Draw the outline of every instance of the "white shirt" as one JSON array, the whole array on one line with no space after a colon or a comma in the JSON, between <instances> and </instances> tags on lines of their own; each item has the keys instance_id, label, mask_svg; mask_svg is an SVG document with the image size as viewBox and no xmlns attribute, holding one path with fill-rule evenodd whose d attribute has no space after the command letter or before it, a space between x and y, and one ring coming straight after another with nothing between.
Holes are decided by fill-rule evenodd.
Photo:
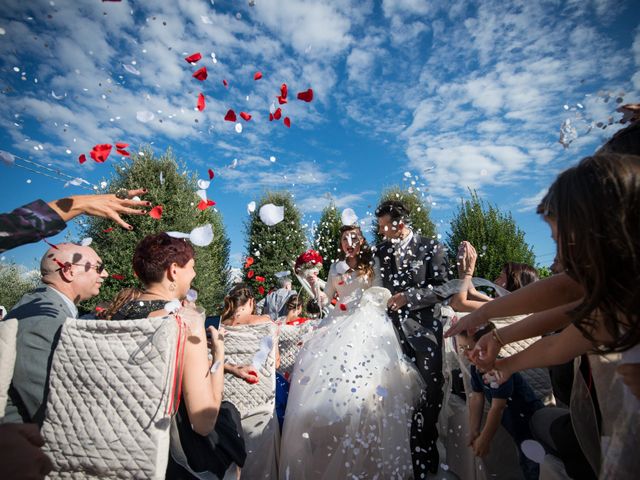
<instances>
[{"instance_id":1,"label":"white shirt","mask_svg":"<svg viewBox=\"0 0 640 480\"><path fill-rule=\"evenodd\" d=\"M70 315L74 318L78 318L78 310L76 306L67 296L50 285L46 285L59 295L63 299L72 315Z\"/></svg>"}]
</instances>

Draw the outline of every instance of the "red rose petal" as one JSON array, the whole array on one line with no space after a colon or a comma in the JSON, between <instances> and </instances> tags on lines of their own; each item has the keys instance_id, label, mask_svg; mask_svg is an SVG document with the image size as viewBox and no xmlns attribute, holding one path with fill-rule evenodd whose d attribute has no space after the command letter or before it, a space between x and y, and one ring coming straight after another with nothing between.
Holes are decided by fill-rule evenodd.
<instances>
[{"instance_id":1,"label":"red rose petal","mask_svg":"<svg viewBox=\"0 0 640 480\"><path fill-rule=\"evenodd\" d=\"M290 128L291 126L291 122L289 117L285 117L284 119L284 123L287 128Z\"/></svg>"},{"instance_id":2,"label":"red rose petal","mask_svg":"<svg viewBox=\"0 0 640 480\"><path fill-rule=\"evenodd\" d=\"M202 57L202 55L198 52L186 57L185 56L185 61L189 63L195 63L199 61Z\"/></svg>"},{"instance_id":3,"label":"red rose petal","mask_svg":"<svg viewBox=\"0 0 640 480\"><path fill-rule=\"evenodd\" d=\"M203 111L205 109L206 105L205 100L205 96L201 93L199 93L198 98L197 104L197 108L199 111Z\"/></svg>"},{"instance_id":4,"label":"red rose petal","mask_svg":"<svg viewBox=\"0 0 640 480\"><path fill-rule=\"evenodd\" d=\"M112 144L99 144L95 145L90 153L91 158L98 163L104 163L108 157L112 149Z\"/></svg>"},{"instance_id":5,"label":"red rose petal","mask_svg":"<svg viewBox=\"0 0 640 480\"><path fill-rule=\"evenodd\" d=\"M248 257L245 262L245 269L251 267L249 266L253 265L254 261L253 257Z\"/></svg>"},{"instance_id":6,"label":"red rose petal","mask_svg":"<svg viewBox=\"0 0 640 480\"><path fill-rule=\"evenodd\" d=\"M210 179L211 181L214 177L214 171L212 169L208 169L209 180Z\"/></svg>"},{"instance_id":7,"label":"red rose petal","mask_svg":"<svg viewBox=\"0 0 640 480\"><path fill-rule=\"evenodd\" d=\"M199 203L197 208L202 211L203 211L212 206L217 205L215 204L217 203L212 200L206 200L208 201L201 200Z\"/></svg>"},{"instance_id":8,"label":"red rose petal","mask_svg":"<svg viewBox=\"0 0 640 480\"><path fill-rule=\"evenodd\" d=\"M313 99L313 91L310 87L309 89L303 92L299 92L297 95L297 98L306 102L311 102Z\"/></svg>"},{"instance_id":9,"label":"red rose petal","mask_svg":"<svg viewBox=\"0 0 640 480\"><path fill-rule=\"evenodd\" d=\"M42 240L48 245L54 249L58 250L59 249L56 245L51 243L45 239L43 238Z\"/></svg>"},{"instance_id":10,"label":"red rose petal","mask_svg":"<svg viewBox=\"0 0 640 480\"><path fill-rule=\"evenodd\" d=\"M247 273L247 278L250 279L254 277L255 273L253 270L249 270Z\"/></svg>"},{"instance_id":11,"label":"red rose petal","mask_svg":"<svg viewBox=\"0 0 640 480\"><path fill-rule=\"evenodd\" d=\"M115 144L116 149L124 149L128 147L129 145L129 144L121 142L119 142Z\"/></svg>"},{"instance_id":12,"label":"red rose petal","mask_svg":"<svg viewBox=\"0 0 640 480\"><path fill-rule=\"evenodd\" d=\"M240 117L241 117L246 121L250 121L252 117L251 115L245 112L240 112Z\"/></svg>"},{"instance_id":13,"label":"red rose petal","mask_svg":"<svg viewBox=\"0 0 640 480\"><path fill-rule=\"evenodd\" d=\"M130 153L125 150L120 149L116 149L117 153L123 156L128 157L130 156Z\"/></svg>"},{"instance_id":14,"label":"red rose petal","mask_svg":"<svg viewBox=\"0 0 640 480\"><path fill-rule=\"evenodd\" d=\"M347 306L343 303L342 302L339 306L340 310L345 311L347 310Z\"/></svg>"},{"instance_id":15,"label":"red rose petal","mask_svg":"<svg viewBox=\"0 0 640 480\"><path fill-rule=\"evenodd\" d=\"M116 280L123 281L125 277L123 275L119 274L112 274L111 277L112 278Z\"/></svg>"},{"instance_id":16,"label":"red rose petal","mask_svg":"<svg viewBox=\"0 0 640 480\"><path fill-rule=\"evenodd\" d=\"M162 217L163 211L163 207L162 205L158 205L150 210L149 213L150 216L155 219L158 220Z\"/></svg>"},{"instance_id":17,"label":"red rose petal","mask_svg":"<svg viewBox=\"0 0 640 480\"><path fill-rule=\"evenodd\" d=\"M264 295L265 291L264 287L262 285L258 287L258 291L260 295Z\"/></svg>"},{"instance_id":18,"label":"red rose petal","mask_svg":"<svg viewBox=\"0 0 640 480\"><path fill-rule=\"evenodd\" d=\"M202 67L192 74L192 78L193 77L200 81L205 81L208 76L207 70L206 67Z\"/></svg>"},{"instance_id":19,"label":"red rose petal","mask_svg":"<svg viewBox=\"0 0 640 480\"><path fill-rule=\"evenodd\" d=\"M109 227L109 228L103 230L103 233L111 233L109 232L113 231L113 227Z\"/></svg>"},{"instance_id":20,"label":"red rose petal","mask_svg":"<svg viewBox=\"0 0 640 480\"><path fill-rule=\"evenodd\" d=\"M228 87L228 83L226 79L223 79L222 82L225 87Z\"/></svg>"},{"instance_id":21,"label":"red rose petal","mask_svg":"<svg viewBox=\"0 0 640 480\"><path fill-rule=\"evenodd\" d=\"M278 98L278 101L280 105L285 104L287 103L287 99L284 97L280 96L276 98Z\"/></svg>"},{"instance_id":22,"label":"red rose petal","mask_svg":"<svg viewBox=\"0 0 640 480\"><path fill-rule=\"evenodd\" d=\"M282 109L281 108L277 108L273 115L274 119L279 120L281 117L282 113Z\"/></svg>"},{"instance_id":23,"label":"red rose petal","mask_svg":"<svg viewBox=\"0 0 640 480\"><path fill-rule=\"evenodd\" d=\"M229 109L224 118L225 121L236 122L237 118L235 112L231 109Z\"/></svg>"},{"instance_id":24,"label":"red rose petal","mask_svg":"<svg viewBox=\"0 0 640 480\"><path fill-rule=\"evenodd\" d=\"M285 99L287 98L288 90L287 86L284 82L281 86L281 96L284 100Z\"/></svg>"},{"instance_id":25,"label":"red rose petal","mask_svg":"<svg viewBox=\"0 0 640 480\"><path fill-rule=\"evenodd\" d=\"M259 71L254 74L254 80L258 80L262 78L263 76L261 72Z\"/></svg>"},{"instance_id":26,"label":"red rose petal","mask_svg":"<svg viewBox=\"0 0 640 480\"><path fill-rule=\"evenodd\" d=\"M81 164L85 163L87 159L86 158L85 154L81 154L78 158L79 163Z\"/></svg>"},{"instance_id":27,"label":"red rose petal","mask_svg":"<svg viewBox=\"0 0 640 480\"><path fill-rule=\"evenodd\" d=\"M256 276L255 279L258 283L259 282L263 283L265 281L265 277L260 276Z\"/></svg>"},{"instance_id":28,"label":"red rose petal","mask_svg":"<svg viewBox=\"0 0 640 480\"><path fill-rule=\"evenodd\" d=\"M271 112L269 115L269 120L272 121L274 120L274 116Z\"/></svg>"}]
</instances>

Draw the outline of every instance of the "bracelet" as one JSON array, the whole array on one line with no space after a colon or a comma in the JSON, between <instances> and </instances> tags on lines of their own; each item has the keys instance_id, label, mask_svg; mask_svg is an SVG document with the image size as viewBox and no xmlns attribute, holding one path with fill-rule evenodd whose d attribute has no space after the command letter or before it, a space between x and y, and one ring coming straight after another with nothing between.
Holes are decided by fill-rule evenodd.
<instances>
[{"instance_id":1,"label":"bracelet","mask_svg":"<svg viewBox=\"0 0 640 480\"><path fill-rule=\"evenodd\" d=\"M498 343L500 347L501 348L505 346L505 344L502 340L499 334L497 329L493 329L492 332L492 336Z\"/></svg>"}]
</instances>

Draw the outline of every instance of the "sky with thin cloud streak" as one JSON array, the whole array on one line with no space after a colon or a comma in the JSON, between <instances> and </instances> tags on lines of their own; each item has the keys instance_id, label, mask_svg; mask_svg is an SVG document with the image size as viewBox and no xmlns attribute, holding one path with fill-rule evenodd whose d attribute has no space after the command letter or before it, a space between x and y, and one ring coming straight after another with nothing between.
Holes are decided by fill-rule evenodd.
<instances>
[{"instance_id":1,"label":"sky with thin cloud streak","mask_svg":"<svg viewBox=\"0 0 640 480\"><path fill-rule=\"evenodd\" d=\"M169 148L204 178L209 167L217 172L208 194L223 215L235 263L243 254L246 205L269 189L289 189L310 227L332 198L340 208L352 207L363 219L374 209L383 188L398 184L421 189L443 236L459 200L475 188L483 198L513 212L543 264L551 263L554 248L547 228L534 213L536 203L558 172L597 149L617 128L619 102L637 102L640 97L640 12L632 1L505 2L491 1L360 0L255 0L255 7L243 0L159 0L152 2L81 0L4 0L0 20L0 149L82 177L98 185L121 160L114 152L105 164L78 164L77 156L99 143L128 142L135 148L149 144L158 154ZM2 210L6 212L38 197L48 200L83 191L21 169L0 164L3 183ZM267 117L283 82L288 84L291 98L284 111L292 123L291 129ZM29 265L44 252L43 245L21 247L5 256ZM223 117L228 109L252 113L241 134ZM566 150L558 141L561 124L568 118L579 136ZM314 88L312 103L295 100L296 92ZM204 65L210 75L202 84L190 75ZM202 113L195 108L199 91L206 95L207 107ZM196 51L204 57L195 67L183 59ZM141 111L154 113L154 120L144 123L136 118ZM262 80L253 81L255 71L263 72Z\"/></svg>"}]
</instances>

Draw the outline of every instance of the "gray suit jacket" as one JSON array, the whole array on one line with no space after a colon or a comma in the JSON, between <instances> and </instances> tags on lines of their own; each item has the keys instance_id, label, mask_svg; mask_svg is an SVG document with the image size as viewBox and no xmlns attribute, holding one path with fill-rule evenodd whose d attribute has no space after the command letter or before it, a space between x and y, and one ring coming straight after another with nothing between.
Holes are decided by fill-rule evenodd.
<instances>
[{"instance_id":1,"label":"gray suit jacket","mask_svg":"<svg viewBox=\"0 0 640 480\"><path fill-rule=\"evenodd\" d=\"M5 318L18 318L18 325L16 361L5 416L3 422L34 422L41 424L44 418L44 412L48 387L48 377L53 354L59 338L62 325L67 318L75 315L56 291L42 284L31 292L24 295Z\"/></svg>"}]
</instances>

